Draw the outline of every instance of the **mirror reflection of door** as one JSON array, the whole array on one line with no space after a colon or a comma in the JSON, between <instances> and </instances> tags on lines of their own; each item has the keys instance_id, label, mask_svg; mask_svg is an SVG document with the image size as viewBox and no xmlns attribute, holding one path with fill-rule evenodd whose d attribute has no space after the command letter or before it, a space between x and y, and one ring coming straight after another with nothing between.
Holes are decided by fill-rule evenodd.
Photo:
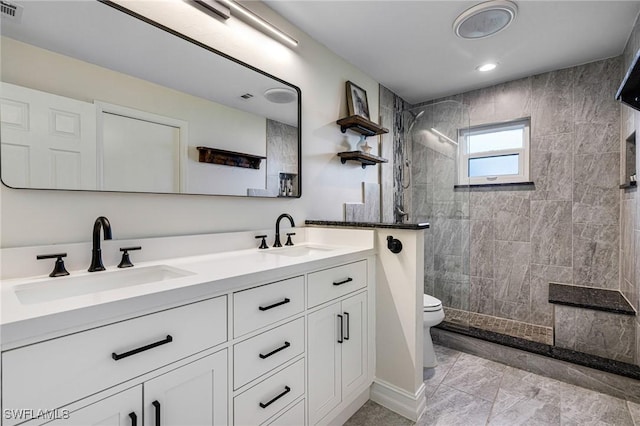
<instances>
[{"instance_id":1,"label":"mirror reflection of door","mask_svg":"<svg viewBox=\"0 0 640 426\"><path fill-rule=\"evenodd\" d=\"M95 106L90 103L2 82L0 89L2 96L0 103L2 153L1 157L2 177L5 184L14 187L31 187L53 189L96 189L96 125Z\"/></svg>"},{"instance_id":2,"label":"mirror reflection of door","mask_svg":"<svg viewBox=\"0 0 640 426\"><path fill-rule=\"evenodd\" d=\"M186 139L187 123L182 121L128 108L98 102L98 145L99 189L111 191L135 191L163 193L175 193L184 192L186 186L184 168L181 162L185 155L182 141Z\"/></svg>"}]
</instances>

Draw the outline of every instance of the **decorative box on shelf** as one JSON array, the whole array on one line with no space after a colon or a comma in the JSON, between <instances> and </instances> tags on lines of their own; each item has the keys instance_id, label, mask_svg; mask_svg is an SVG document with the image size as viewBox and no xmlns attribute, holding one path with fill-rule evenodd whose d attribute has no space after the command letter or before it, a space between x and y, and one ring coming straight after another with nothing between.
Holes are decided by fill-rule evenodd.
<instances>
[{"instance_id":1,"label":"decorative box on shelf","mask_svg":"<svg viewBox=\"0 0 640 426\"><path fill-rule=\"evenodd\" d=\"M200 146L196 147L199 152L199 162L239 167L246 168L259 169L262 160L267 158L266 157L249 154L230 151L207 147Z\"/></svg>"}]
</instances>

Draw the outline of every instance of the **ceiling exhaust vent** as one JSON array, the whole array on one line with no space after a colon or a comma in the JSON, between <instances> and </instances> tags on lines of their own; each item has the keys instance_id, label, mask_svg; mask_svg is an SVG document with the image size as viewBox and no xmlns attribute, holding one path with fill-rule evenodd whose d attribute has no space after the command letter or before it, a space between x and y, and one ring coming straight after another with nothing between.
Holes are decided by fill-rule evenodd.
<instances>
[{"instance_id":1,"label":"ceiling exhaust vent","mask_svg":"<svg viewBox=\"0 0 640 426\"><path fill-rule=\"evenodd\" d=\"M23 10L23 7L9 2L0 0L0 17L9 19L20 22Z\"/></svg>"},{"instance_id":2,"label":"ceiling exhaust vent","mask_svg":"<svg viewBox=\"0 0 640 426\"><path fill-rule=\"evenodd\" d=\"M248 93L245 94L240 96L242 98L246 100L250 99L254 96L252 94Z\"/></svg>"}]
</instances>

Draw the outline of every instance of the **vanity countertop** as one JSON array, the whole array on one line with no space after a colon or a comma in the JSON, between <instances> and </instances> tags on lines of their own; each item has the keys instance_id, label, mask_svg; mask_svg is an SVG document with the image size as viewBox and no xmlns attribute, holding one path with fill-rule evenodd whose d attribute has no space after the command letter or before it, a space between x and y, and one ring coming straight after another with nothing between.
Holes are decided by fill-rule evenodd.
<instances>
[{"instance_id":1,"label":"vanity countertop","mask_svg":"<svg viewBox=\"0 0 640 426\"><path fill-rule=\"evenodd\" d=\"M359 230L357 234L345 235L330 229L307 230L303 228L301 241L292 247L272 248L265 250L250 248L217 253L186 256L137 262L133 268L119 269L107 263L107 271L90 273L85 270L71 270L68 277L50 278L46 275L1 280L1 332L3 350L28 343L32 340L53 337L75 331L79 327L89 328L135 315L143 314L218 295L249 285L259 285L303 273L311 268L321 269L341 261L347 262L374 254L373 230ZM122 285L85 294L59 296L49 286L56 285L69 290L71 284L82 285L84 279L90 280L110 274L116 279L120 274L135 270L169 272L178 271L175 277L131 285ZM143 247L153 245L150 241L138 240ZM42 289L24 296L34 286ZM71 295L79 290L71 289ZM64 282L65 278L75 279ZM43 291L53 295L48 297Z\"/></svg>"},{"instance_id":2,"label":"vanity countertop","mask_svg":"<svg viewBox=\"0 0 640 426\"><path fill-rule=\"evenodd\" d=\"M431 225L428 223L392 223L370 222L337 221L319 220L306 220L304 225L311 226L325 226L351 228L371 228L394 229L400 229L415 230L428 229Z\"/></svg>"}]
</instances>

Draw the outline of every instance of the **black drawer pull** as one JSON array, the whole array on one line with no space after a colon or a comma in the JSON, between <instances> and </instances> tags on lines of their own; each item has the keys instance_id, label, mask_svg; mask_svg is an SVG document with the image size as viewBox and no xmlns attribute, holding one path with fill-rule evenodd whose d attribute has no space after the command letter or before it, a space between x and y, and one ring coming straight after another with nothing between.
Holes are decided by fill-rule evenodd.
<instances>
[{"instance_id":1,"label":"black drawer pull","mask_svg":"<svg viewBox=\"0 0 640 426\"><path fill-rule=\"evenodd\" d=\"M144 351L149 350L162 345L167 344L173 341L172 335L167 335L166 338L160 341L152 343L148 345L138 348L132 350L121 354L112 353L112 358L116 361L139 353Z\"/></svg>"},{"instance_id":2,"label":"black drawer pull","mask_svg":"<svg viewBox=\"0 0 640 426\"><path fill-rule=\"evenodd\" d=\"M284 345L266 354L264 354L260 353L259 356L261 359L265 359L289 347L290 347L291 344L289 342L285 341Z\"/></svg>"},{"instance_id":3,"label":"black drawer pull","mask_svg":"<svg viewBox=\"0 0 640 426\"><path fill-rule=\"evenodd\" d=\"M155 399L152 403L153 407L154 405L155 413L155 426L161 426L161 408L160 403L156 400Z\"/></svg>"},{"instance_id":4,"label":"black drawer pull","mask_svg":"<svg viewBox=\"0 0 640 426\"><path fill-rule=\"evenodd\" d=\"M339 314L336 316L338 317L340 321L339 328L339 332L340 336L337 342L342 344L344 340L344 336L343 332L344 326L343 316Z\"/></svg>"},{"instance_id":5,"label":"black drawer pull","mask_svg":"<svg viewBox=\"0 0 640 426\"><path fill-rule=\"evenodd\" d=\"M281 393L266 403L259 402L259 406L264 409L291 391L291 389L289 386L285 386L285 390Z\"/></svg>"},{"instance_id":6,"label":"black drawer pull","mask_svg":"<svg viewBox=\"0 0 640 426\"><path fill-rule=\"evenodd\" d=\"M344 314L346 325L346 333L344 339L345 340L349 340L349 314L348 312L344 312Z\"/></svg>"},{"instance_id":7,"label":"black drawer pull","mask_svg":"<svg viewBox=\"0 0 640 426\"><path fill-rule=\"evenodd\" d=\"M336 286L337 286L348 283L353 281L353 279L349 277L349 278L346 279L342 281L337 282L333 282L333 285Z\"/></svg>"},{"instance_id":8,"label":"black drawer pull","mask_svg":"<svg viewBox=\"0 0 640 426\"><path fill-rule=\"evenodd\" d=\"M137 414L136 416L135 412L132 412L128 415L131 421L131 426L137 426Z\"/></svg>"},{"instance_id":9,"label":"black drawer pull","mask_svg":"<svg viewBox=\"0 0 640 426\"><path fill-rule=\"evenodd\" d=\"M259 310L261 311L265 311L282 305L290 302L290 299L288 298L283 298L285 299L281 301L271 305L265 307L261 306L259 306Z\"/></svg>"}]
</instances>

